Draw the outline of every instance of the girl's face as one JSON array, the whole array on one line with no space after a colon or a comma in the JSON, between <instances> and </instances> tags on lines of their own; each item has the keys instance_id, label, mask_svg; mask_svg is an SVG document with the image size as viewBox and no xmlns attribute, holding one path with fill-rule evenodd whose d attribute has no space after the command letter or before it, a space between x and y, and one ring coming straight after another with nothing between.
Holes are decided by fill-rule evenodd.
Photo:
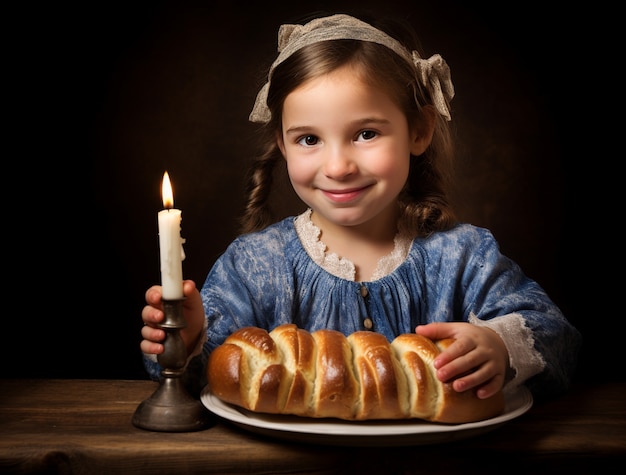
<instances>
[{"instance_id":1,"label":"girl's face","mask_svg":"<svg viewBox=\"0 0 626 475\"><path fill-rule=\"evenodd\" d=\"M334 226L358 226L368 229L394 219L398 210L396 200L408 177L410 154L420 155L428 145L427 141L411 131L404 113L384 92L363 82L354 68L347 66L303 84L288 95L284 101L282 117L283 133L278 142L286 162L291 183L299 197L312 209L314 222L324 230Z\"/></svg>"}]
</instances>

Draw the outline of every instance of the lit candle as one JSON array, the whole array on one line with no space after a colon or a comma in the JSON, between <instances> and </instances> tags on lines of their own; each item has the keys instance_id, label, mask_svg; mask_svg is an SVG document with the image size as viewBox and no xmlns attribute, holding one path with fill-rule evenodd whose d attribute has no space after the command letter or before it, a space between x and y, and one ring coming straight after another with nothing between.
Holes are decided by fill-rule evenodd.
<instances>
[{"instance_id":1,"label":"lit candle","mask_svg":"<svg viewBox=\"0 0 626 475\"><path fill-rule=\"evenodd\" d=\"M184 239L182 239L180 234L181 228L181 210L174 209L173 191L167 171L163 175L162 190L162 196L164 209L158 213L158 219L160 254L160 268L161 274L162 296L163 300L175 300L183 298L182 262L185 257L183 247Z\"/></svg>"}]
</instances>

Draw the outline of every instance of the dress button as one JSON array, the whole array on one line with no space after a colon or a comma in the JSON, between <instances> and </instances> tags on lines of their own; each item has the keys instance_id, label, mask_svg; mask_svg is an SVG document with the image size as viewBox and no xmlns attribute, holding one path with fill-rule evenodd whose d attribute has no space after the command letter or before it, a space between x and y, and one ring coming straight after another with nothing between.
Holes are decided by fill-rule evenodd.
<instances>
[{"instance_id":1,"label":"dress button","mask_svg":"<svg viewBox=\"0 0 626 475\"><path fill-rule=\"evenodd\" d=\"M363 297L367 297L368 293L368 290L366 286L361 286L360 289L360 295Z\"/></svg>"},{"instance_id":2,"label":"dress button","mask_svg":"<svg viewBox=\"0 0 626 475\"><path fill-rule=\"evenodd\" d=\"M366 318L363 322L364 327L368 330L371 330L373 326L373 323L371 319L370 318Z\"/></svg>"}]
</instances>

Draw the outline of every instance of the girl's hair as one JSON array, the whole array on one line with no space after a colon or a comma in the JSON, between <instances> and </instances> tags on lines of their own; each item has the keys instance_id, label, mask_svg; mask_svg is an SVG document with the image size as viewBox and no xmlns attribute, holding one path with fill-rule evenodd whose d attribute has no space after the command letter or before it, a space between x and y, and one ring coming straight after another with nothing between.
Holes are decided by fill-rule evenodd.
<instances>
[{"instance_id":1,"label":"girl's hair","mask_svg":"<svg viewBox=\"0 0 626 475\"><path fill-rule=\"evenodd\" d=\"M417 127L424 120L422 107L433 104L429 91L420 85L412 65L386 47L373 42L340 39L313 43L297 51L274 69L267 100L272 119L261 128L261 153L254 158L245 180L246 206L241 221L241 231L245 233L262 229L277 220L270 206L271 187L278 164L285 166L283 157L277 145L277 137L281 132L281 115L285 97L304 82L328 73L346 65L352 65L364 81L387 92L392 100L404 111L410 127ZM399 230L415 236L427 236L433 232L449 229L455 222L455 216L449 201L449 188L452 176L453 145L448 121L436 112L435 129L431 143L424 153L418 157L412 155L407 182L399 197L401 212ZM377 27L402 43L409 51L415 50L421 53L419 43L411 29L403 23L398 22L382 24L369 21L371 25Z\"/></svg>"}]
</instances>

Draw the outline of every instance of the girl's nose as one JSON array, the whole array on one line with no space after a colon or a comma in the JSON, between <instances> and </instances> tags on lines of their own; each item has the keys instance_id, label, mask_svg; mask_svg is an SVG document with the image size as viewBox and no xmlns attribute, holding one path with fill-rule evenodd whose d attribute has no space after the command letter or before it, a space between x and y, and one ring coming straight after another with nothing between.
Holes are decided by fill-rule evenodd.
<instances>
[{"instance_id":1,"label":"girl's nose","mask_svg":"<svg viewBox=\"0 0 626 475\"><path fill-rule=\"evenodd\" d=\"M357 166L355 161L354 161L350 152L346 147L332 147L327 150L327 154L324 166L324 174L328 177L337 180L341 180L357 172Z\"/></svg>"}]
</instances>

